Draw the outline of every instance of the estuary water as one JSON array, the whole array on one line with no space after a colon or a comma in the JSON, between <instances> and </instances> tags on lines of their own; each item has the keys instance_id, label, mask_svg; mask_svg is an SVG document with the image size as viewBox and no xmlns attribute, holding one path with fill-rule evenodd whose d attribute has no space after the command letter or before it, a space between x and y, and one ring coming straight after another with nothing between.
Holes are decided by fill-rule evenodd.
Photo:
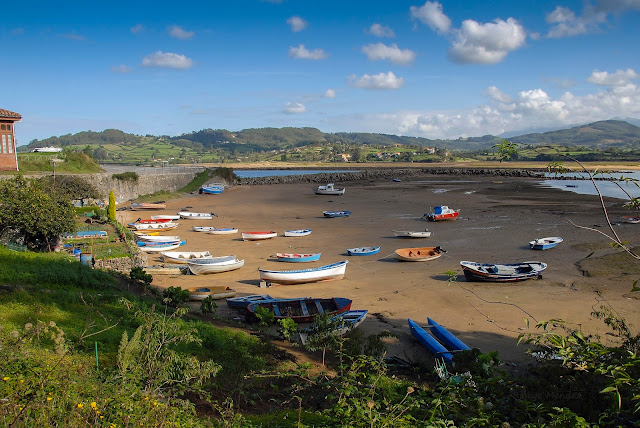
<instances>
[{"instance_id":1,"label":"estuary water","mask_svg":"<svg viewBox=\"0 0 640 428\"><path fill-rule=\"evenodd\" d=\"M281 176L304 175L309 175L325 173L338 173L357 172L361 172L356 170L234 170L234 172L238 177L243 178L257 178L264 177Z\"/></svg>"},{"instance_id":2,"label":"estuary water","mask_svg":"<svg viewBox=\"0 0 640 428\"><path fill-rule=\"evenodd\" d=\"M640 172L636 171L618 172L610 175L604 174L597 174L595 178L614 178L617 180L596 180L596 184L600 192L603 196L621 199L630 199L626 192L632 197L640 197L640 187L636 184L640 182ZM568 177L565 179L551 179L540 181L539 184L542 187L559 189L578 194L597 195L597 192L592 181L584 178L588 178L588 175L584 173L573 173L559 174L547 173L546 177ZM625 181L624 178L628 178L638 180L636 183ZM569 179L572 177L576 177L576 179Z\"/></svg>"}]
</instances>

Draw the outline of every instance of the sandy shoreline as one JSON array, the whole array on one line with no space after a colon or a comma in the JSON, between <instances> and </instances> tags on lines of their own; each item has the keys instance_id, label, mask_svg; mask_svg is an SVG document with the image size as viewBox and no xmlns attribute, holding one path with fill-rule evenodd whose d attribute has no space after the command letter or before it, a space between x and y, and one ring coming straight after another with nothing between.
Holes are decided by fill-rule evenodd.
<instances>
[{"instance_id":1,"label":"sandy shoreline","mask_svg":"<svg viewBox=\"0 0 640 428\"><path fill-rule=\"evenodd\" d=\"M276 297L345 297L353 299L352 309L369 309L369 316L361 327L369 334L387 330L399 337L389 341L388 354L406 358L429 358L429 354L411 337L407 325L407 317L425 325L427 315L450 329L469 345L485 352L497 349L502 359L518 363L525 360L524 347L516 345L517 335L527 331L523 318L529 318L532 328L536 321L560 318L588 333L605 333L605 325L591 316L591 312L602 304L609 304L632 325L638 325L637 302L629 293L635 277L623 273L601 277L586 277L577 263L593 252L592 258L616 252L602 234L574 227L567 220L607 232L598 198L538 187L535 180L480 177L422 176L397 182L374 180L344 183L348 190L344 196L316 196L308 183L230 187L221 195L196 195L168 202L166 213L174 213L185 208L197 212L214 212L219 216L212 221L182 220L176 233L188 242L180 250L209 251L215 256L236 254L246 265L237 271L201 276L155 276L152 284L159 287L178 286L184 288L206 285L224 285L236 289L240 295L266 293ZM321 260L303 267L320 266L342 260L349 260L344 280L260 289L257 268L298 269L300 265L276 262L272 257L277 252L322 252ZM503 263L538 259L550 265L541 279L512 284L473 283L465 281L459 264L461 260ZM438 245L448 251L442 258L423 263L398 262L392 255L396 248ZM211 235L191 231L193 225L237 228L241 231L270 230L279 232L279 237L264 241L242 241L241 235ZM420 217L440 203L462 211L458 221L428 223ZM565 241L553 250L529 251L527 243L533 238L561 236ZM638 225L620 223L614 226L617 232L633 246L638 244ZM392 230L422 230L427 228L434 233L429 239L408 240L394 237ZM364 257L348 257L346 248L374 245L383 247L378 255ZM621 200L607 199L610 217L615 220L628 213ZM347 218L326 219L321 215L323 210L349 210L353 214ZM314 230L308 237L284 238L283 231L303 228ZM126 223L151 213L118 211L118 220ZM237 316L220 300L217 315L230 320ZM459 273L458 282L450 285L444 272L450 270ZM150 264L158 264L158 257L150 255Z\"/></svg>"}]
</instances>

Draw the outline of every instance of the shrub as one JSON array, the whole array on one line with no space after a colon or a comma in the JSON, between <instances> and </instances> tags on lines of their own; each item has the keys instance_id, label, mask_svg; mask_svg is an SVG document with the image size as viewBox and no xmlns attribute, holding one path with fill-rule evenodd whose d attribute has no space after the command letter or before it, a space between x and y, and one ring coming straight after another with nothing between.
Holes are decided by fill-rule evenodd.
<instances>
[{"instance_id":1,"label":"shrub","mask_svg":"<svg viewBox=\"0 0 640 428\"><path fill-rule=\"evenodd\" d=\"M112 179L116 180L132 182L137 182L139 178L139 176L136 172L128 171L127 172L112 174Z\"/></svg>"},{"instance_id":2,"label":"shrub","mask_svg":"<svg viewBox=\"0 0 640 428\"><path fill-rule=\"evenodd\" d=\"M180 287L175 287L171 286L163 291L163 298L169 305L173 306L177 306L182 303L189 301L189 290L184 290Z\"/></svg>"},{"instance_id":3,"label":"shrub","mask_svg":"<svg viewBox=\"0 0 640 428\"><path fill-rule=\"evenodd\" d=\"M210 295L203 300L201 304L201 308L200 308L202 313L207 314L211 313L211 314L215 313L216 309L217 309L217 305L213 298Z\"/></svg>"},{"instance_id":4,"label":"shrub","mask_svg":"<svg viewBox=\"0 0 640 428\"><path fill-rule=\"evenodd\" d=\"M112 222L116 220L116 204L115 195L113 191L114 190L110 190L109 197L108 213L108 217L109 221L113 221Z\"/></svg>"}]
</instances>

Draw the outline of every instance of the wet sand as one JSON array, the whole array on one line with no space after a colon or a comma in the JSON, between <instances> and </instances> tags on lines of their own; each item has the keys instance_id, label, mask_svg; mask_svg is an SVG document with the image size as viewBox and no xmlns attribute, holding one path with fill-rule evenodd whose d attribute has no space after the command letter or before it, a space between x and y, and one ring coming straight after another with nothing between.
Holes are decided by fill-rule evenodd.
<instances>
[{"instance_id":1,"label":"wet sand","mask_svg":"<svg viewBox=\"0 0 640 428\"><path fill-rule=\"evenodd\" d=\"M622 268L601 276L586 276L577 264L592 253L590 260L617 252L602 234L572 226L570 222L608 232L598 198L538 187L535 180L480 177L423 176L397 182L371 181L336 183L347 188L345 196L318 196L309 184L288 184L230 187L222 195L194 195L167 203L167 215L186 208L195 212L214 212L219 216L211 220L180 220L178 229L164 234L178 235L187 242L179 251L210 251L213 256L235 255L246 262L240 270L210 275L154 276L153 286L162 287L230 286L241 295L267 293L275 297L345 297L353 300L352 309L369 309L369 316L360 328L369 334L386 330L398 336L388 341L388 354L407 359L429 358L429 354L412 338L407 325L407 317L425 325L428 315L452 331L470 346L486 352L496 349L503 360L519 364L527 359L524 345L516 346L517 335L533 330L537 320L561 319L586 333L601 334L603 341L613 340L602 322L593 318L590 313L604 304L609 305L632 326L640 324L636 301L630 290L638 275L627 275L627 268L638 263L629 257L623 260ZM542 278L509 284L466 282L459 264L461 260L481 262L504 263L538 260L549 264ZM344 279L338 281L260 288L257 267L286 270L321 266L341 260L349 260ZM397 261L393 255L396 248L440 246L448 252L434 261L415 263ZM277 252L322 252L321 261L302 264L276 262L273 256ZM450 222L426 222L421 215L442 204L461 211L460 219ZM544 251L529 251L528 241L549 236L561 236L565 241L555 248ZM613 226L622 238L638 246L640 225L620 223ZM237 227L240 233L232 235L213 235L191 231L194 226ZM262 241L242 241L241 231L279 231L279 237ZM393 230L422 230L426 228L433 232L429 239L406 239L394 237ZM345 249L359 246L382 246L381 252L373 256L349 257ZM613 222L628 214L621 200L607 199L606 204ZM118 220L130 223L139 217L148 218L153 212L118 211ZM219 300L218 317L231 320L239 316ZM311 228L312 234L305 237L283 237L284 230ZM347 218L323 218L324 210L348 210L353 213ZM457 282L449 283L446 270L458 273ZM160 264L159 256L150 254L148 264ZM531 322L528 330L524 318Z\"/></svg>"}]
</instances>

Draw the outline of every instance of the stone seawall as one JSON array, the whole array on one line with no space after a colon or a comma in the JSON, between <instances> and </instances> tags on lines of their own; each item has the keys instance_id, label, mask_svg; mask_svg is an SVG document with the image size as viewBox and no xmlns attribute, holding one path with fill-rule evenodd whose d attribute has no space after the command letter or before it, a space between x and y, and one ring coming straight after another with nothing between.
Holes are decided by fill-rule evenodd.
<instances>
[{"instance_id":1,"label":"stone seawall","mask_svg":"<svg viewBox=\"0 0 640 428\"><path fill-rule=\"evenodd\" d=\"M369 169L351 172L329 173L325 173L310 175L275 176L267 177L243 178L236 182L237 185L256 185L290 183L316 183L339 182L379 179L396 179L427 175L473 176L519 177L532 178L540 179L544 177L544 170L502 169L480 168L405 168L401 169L382 168L378 169Z\"/></svg>"},{"instance_id":2,"label":"stone seawall","mask_svg":"<svg viewBox=\"0 0 640 428\"><path fill-rule=\"evenodd\" d=\"M94 269L101 269L114 271L128 275L133 267L143 267L148 265L148 259L145 254L137 254L132 257L126 257L106 259L96 259L94 265L93 264Z\"/></svg>"},{"instance_id":3,"label":"stone seawall","mask_svg":"<svg viewBox=\"0 0 640 428\"><path fill-rule=\"evenodd\" d=\"M183 173L161 174L152 174L140 175L137 181L126 181L112 178L112 174L106 173L87 175L81 176L95 187L107 200L110 190L113 190L116 198L116 203L122 203L126 201L134 199L141 195L145 195L154 193L158 191L165 191L170 192L175 191L183 187L189 183L194 179L196 172L187 172Z\"/></svg>"}]
</instances>

